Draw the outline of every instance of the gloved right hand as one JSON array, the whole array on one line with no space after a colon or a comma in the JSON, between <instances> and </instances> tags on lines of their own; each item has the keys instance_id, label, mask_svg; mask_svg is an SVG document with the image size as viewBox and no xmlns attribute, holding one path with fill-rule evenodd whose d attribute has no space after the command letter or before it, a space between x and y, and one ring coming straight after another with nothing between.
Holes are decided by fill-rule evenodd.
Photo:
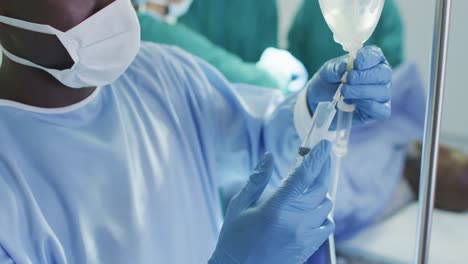
<instances>
[{"instance_id":1,"label":"gloved right hand","mask_svg":"<svg viewBox=\"0 0 468 264\"><path fill-rule=\"evenodd\" d=\"M269 181L273 168L273 160L271 154L267 154L257 167L244 187L230 202L217 246L209 264L251 263L258 264L266 263L270 264L279 263L303 263L320 247L333 231L335 225L327 218L332 208L332 202L327 198L328 182L330 171L330 142L323 141L304 157L302 162L271 197L257 205L255 205Z\"/></svg>"},{"instance_id":2,"label":"gloved right hand","mask_svg":"<svg viewBox=\"0 0 468 264\"><path fill-rule=\"evenodd\" d=\"M355 59L353 68L347 76L346 83L341 91L341 94L345 100L356 105L356 109L353 118L353 125L365 124L375 120L384 120L389 118L391 113L390 99L391 95L392 70L380 48L373 46L367 46L358 51ZM318 72L313 77L307 85L308 93L308 99L310 110L314 112L320 102L327 101L331 101L337 89L341 83L342 76L344 75L347 67L348 55L327 61ZM336 126L336 116L332 126L333 130Z\"/></svg>"}]
</instances>

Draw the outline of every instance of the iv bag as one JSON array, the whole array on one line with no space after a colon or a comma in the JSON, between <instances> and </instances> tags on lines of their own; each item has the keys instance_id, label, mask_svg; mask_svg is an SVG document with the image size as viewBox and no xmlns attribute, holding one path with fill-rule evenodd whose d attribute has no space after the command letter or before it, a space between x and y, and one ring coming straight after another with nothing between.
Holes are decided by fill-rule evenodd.
<instances>
[{"instance_id":1,"label":"iv bag","mask_svg":"<svg viewBox=\"0 0 468 264\"><path fill-rule=\"evenodd\" d=\"M327 23L334 35L334 41L342 45L344 50L352 54L356 53L370 37L374 31L380 18L384 6L385 0L319 0L320 7Z\"/></svg>"}]
</instances>

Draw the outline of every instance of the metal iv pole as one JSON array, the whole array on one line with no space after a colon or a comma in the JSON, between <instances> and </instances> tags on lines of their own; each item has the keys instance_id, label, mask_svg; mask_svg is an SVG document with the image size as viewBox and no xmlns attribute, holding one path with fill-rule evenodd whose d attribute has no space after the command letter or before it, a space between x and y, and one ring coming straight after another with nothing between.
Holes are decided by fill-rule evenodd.
<instances>
[{"instance_id":1,"label":"metal iv pole","mask_svg":"<svg viewBox=\"0 0 468 264\"><path fill-rule=\"evenodd\" d=\"M438 151L442 110L445 84L447 54L449 34L451 10L451 0L437 0L436 5L434 31L431 71L431 81L427 101L424 138L420 179L419 200L418 229L417 236L416 255L414 261L415 264L427 264L429 261L429 251L434 203L437 174Z\"/></svg>"}]
</instances>

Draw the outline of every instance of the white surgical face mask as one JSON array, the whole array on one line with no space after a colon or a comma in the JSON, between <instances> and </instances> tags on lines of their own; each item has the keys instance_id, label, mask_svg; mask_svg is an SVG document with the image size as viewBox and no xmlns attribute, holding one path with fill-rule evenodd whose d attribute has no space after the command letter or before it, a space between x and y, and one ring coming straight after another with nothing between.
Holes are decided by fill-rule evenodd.
<instances>
[{"instance_id":1,"label":"white surgical face mask","mask_svg":"<svg viewBox=\"0 0 468 264\"><path fill-rule=\"evenodd\" d=\"M14 62L46 71L63 84L72 88L77 88L101 86L109 84L118 78L125 71L135 58L140 46L140 30L139 23L133 8L129 0L117 0L65 33L48 25L37 24L11 18L0 16L0 23L27 30L52 35L56 35L74 61L74 65L70 69L60 70L46 68L12 54L2 47L5 56Z\"/></svg>"},{"instance_id":2,"label":"white surgical face mask","mask_svg":"<svg viewBox=\"0 0 468 264\"><path fill-rule=\"evenodd\" d=\"M183 16L189 9L193 1L194 0L184 0L179 3L172 3L168 0L148 0L148 2L156 4L167 7L168 8L168 12L167 16L171 17L176 18Z\"/></svg>"}]
</instances>

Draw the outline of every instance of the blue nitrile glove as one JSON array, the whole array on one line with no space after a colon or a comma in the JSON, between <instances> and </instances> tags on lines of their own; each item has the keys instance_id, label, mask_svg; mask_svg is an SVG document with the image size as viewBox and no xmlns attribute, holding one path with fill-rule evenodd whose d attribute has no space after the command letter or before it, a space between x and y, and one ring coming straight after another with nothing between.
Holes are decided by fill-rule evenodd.
<instances>
[{"instance_id":1,"label":"blue nitrile glove","mask_svg":"<svg viewBox=\"0 0 468 264\"><path fill-rule=\"evenodd\" d=\"M391 111L390 103L391 90L392 70L381 50L375 46L368 46L361 49L357 54L354 63L354 68L349 73L346 80L346 84L343 88L341 93L347 103L351 103L356 104L356 109L354 114L353 125L359 125L374 120L381 120L389 118ZM347 67L347 56L343 56L326 62L318 72L313 77L307 86L309 107L313 114L318 104L323 101L331 101L339 85ZM332 127L336 127L336 117Z\"/></svg>"},{"instance_id":2,"label":"blue nitrile glove","mask_svg":"<svg viewBox=\"0 0 468 264\"><path fill-rule=\"evenodd\" d=\"M234 196L229 205L216 249L209 263L214 264L246 263L259 264L266 263L270 264L303 263L324 243L334 229L333 223L327 218L332 208L332 202L327 198L328 184L330 173L330 142L323 141L311 151L271 197L255 205L269 181L273 168L272 154L267 154L257 167L242 190Z\"/></svg>"}]
</instances>

